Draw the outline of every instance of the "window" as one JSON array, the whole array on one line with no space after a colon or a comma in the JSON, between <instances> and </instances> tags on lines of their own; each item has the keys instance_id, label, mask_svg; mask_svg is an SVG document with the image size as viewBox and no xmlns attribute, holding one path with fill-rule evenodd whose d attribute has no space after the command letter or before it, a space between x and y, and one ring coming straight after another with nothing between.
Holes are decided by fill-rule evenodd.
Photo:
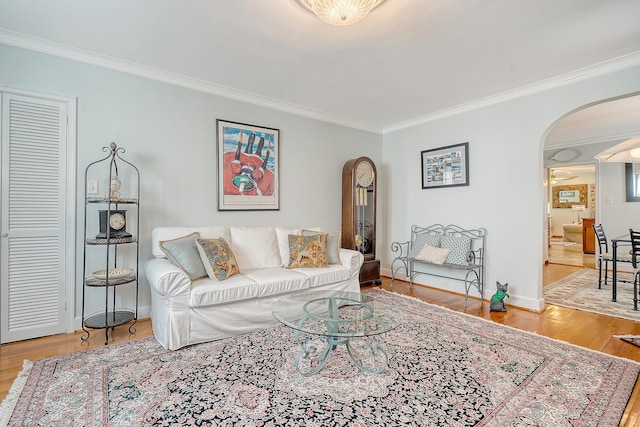
<instances>
[{"instance_id":1,"label":"window","mask_svg":"<svg viewBox=\"0 0 640 427\"><path fill-rule=\"evenodd\" d=\"M626 202L640 202L640 164L636 163L625 163L626 189Z\"/></svg>"}]
</instances>

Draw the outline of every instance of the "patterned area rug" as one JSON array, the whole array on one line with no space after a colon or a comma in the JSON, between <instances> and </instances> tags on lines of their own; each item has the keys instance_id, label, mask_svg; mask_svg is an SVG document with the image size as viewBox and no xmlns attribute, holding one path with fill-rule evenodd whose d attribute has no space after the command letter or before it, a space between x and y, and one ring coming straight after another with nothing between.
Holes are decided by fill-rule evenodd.
<instances>
[{"instance_id":1,"label":"patterned area rug","mask_svg":"<svg viewBox=\"0 0 640 427\"><path fill-rule=\"evenodd\" d=\"M632 320L640 322L640 312L633 309L633 283L618 282L617 291L617 302L612 302L611 273L609 273L608 285L602 285L602 289L598 289L598 269L583 269L559 281L543 287L543 296L546 303ZM632 280L632 273L619 273L617 278L625 280Z\"/></svg>"},{"instance_id":2,"label":"patterned area rug","mask_svg":"<svg viewBox=\"0 0 640 427\"><path fill-rule=\"evenodd\" d=\"M638 335L617 335L613 337L615 337L621 339L634 345L640 347L640 336Z\"/></svg>"},{"instance_id":3,"label":"patterned area rug","mask_svg":"<svg viewBox=\"0 0 640 427\"><path fill-rule=\"evenodd\" d=\"M366 374L353 367L339 347L327 367L318 374L308 378L300 376L292 365L298 347L293 341L292 331L283 326L232 338L171 351L163 350L152 337L34 362L11 416L10 425L143 426L147 425L338 426L439 425L476 426L618 426L640 370L640 364L543 337L378 289L366 290L397 306L404 314L404 323L387 335L388 367L381 374ZM5 400L3 408L12 406Z\"/></svg>"}]
</instances>

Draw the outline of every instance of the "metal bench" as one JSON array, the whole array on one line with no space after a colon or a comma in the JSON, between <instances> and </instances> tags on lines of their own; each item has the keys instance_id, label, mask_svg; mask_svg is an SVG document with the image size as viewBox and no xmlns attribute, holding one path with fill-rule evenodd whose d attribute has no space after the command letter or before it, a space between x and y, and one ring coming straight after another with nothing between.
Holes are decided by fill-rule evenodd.
<instances>
[{"instance_id":1,"label":"metal bench","mask_svg":"<svg viewBox=\"0 0 640 427\"><path fill-rule=\"evenodd\" d=\"M456 225L447 225L436 224L426 227L414 225L411 228L411 237L409 242L392 242L391 251L399 254L392 262L391 266L392 274L391 288L393 288L396 274L403 269L411 287L416 277L421 274L452 279L464 282L465 286L465 308L466 308L470 287L475 286L484 300L485 280L485 259L486 229L482 228L474 229L464 229ZM445 262L441 264L433 263L416 257L426 243L434 247L441 247L450 248L452 256L448 256ZM445 243L441 246L434 244L436 242Z\"/></svg>"}]
</instances>

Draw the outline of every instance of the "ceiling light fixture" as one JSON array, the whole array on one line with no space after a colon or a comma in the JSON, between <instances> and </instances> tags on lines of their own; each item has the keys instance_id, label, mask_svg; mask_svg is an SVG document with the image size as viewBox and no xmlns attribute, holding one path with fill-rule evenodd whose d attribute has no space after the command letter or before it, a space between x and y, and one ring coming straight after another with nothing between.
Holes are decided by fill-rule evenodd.
<instances>
[{"instance_id":1,"label":"ceiling light fixture","mask_svg":"<svg viewBox=\"0 0 640 427\"><path fill-rule=\"evenodd\" d=\"M630 151L630 156L637 159L640 158L640 146L639 148L635 148L631 150Z\"/></svg>"},{"instance_id":2,"label":"ceiling light fixture","mask_svg":"<svg viewBox=\"0 0 640 427\"><path fill-rule=\"evenodd\" d=\"M363 18L372 10L384 2L386 0L298 0L302 5L314 13L323 21L329 24L337 26L344 26L353 24L359 21Z\"/></svg>"}]
</instances>

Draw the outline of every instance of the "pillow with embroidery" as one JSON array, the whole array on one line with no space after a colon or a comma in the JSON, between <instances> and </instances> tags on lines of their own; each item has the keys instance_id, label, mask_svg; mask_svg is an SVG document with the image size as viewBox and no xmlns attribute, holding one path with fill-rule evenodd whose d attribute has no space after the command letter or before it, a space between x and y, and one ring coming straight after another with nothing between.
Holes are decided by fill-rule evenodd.
<instances>
[{"instance_id":1,"label":"pillow with embroidery","mask_svg":"<svg viewBox=\"0 0 640 427\"><path fill-rule=\"evenodd\" d=\"M416 256L415 259L439 265L444 264L450 252L450 248L440 248L425 244L420 251Z\"/></svg>"},{"instance_id":2,"label":"pillow with embroidery","mask_svg":"<svg viewBox=\"0 0 640 427\"><path fill-rule=\"evenodd\" d=\"M224 238L218 238L216 239L197 239L197 246L199 254L208 276L212 279L222 281L240 272L236 259L230 247Z\"/></svg>"},{"instance_id":3,"label":"pillow with embroidery","mask_svg":"<svg viewBox=\"0 0 640 427\"><path fill-rule=\"evenodd\" d=\"M315 268L328 267L327 254L327 234L325 233L313 236L293 235L288 236L290 258L289 263L287 268Z\"/></svg>"},{"instance_id":4,"label":"pillow with embroidery","mask_svg":"<svg viewBox=\"0 0 640 427\"><path fill-rule=\"evenodd\" d=\"M340 240L341 232L327 232L327 260L328 264L340 264L341 262L339 252L340 254ZM313 236L324 233L320 231L310 230L302 230L301 233L304 236Z\"/></svg>"},{"instance_id":5,"label":"pillow with embroidery","mask_svg":"<svg viewBox=\"0 0 640 427\"><path fill-rule=\"evenodd\" d=\"M160 247L170 261L187 273L190 279L193 280L206 276L207 274L200 257L197 248L196 240L200 237L199 233L195 232L188 235L176 239L158 242Z\"/></svg>"}]
</instances>

